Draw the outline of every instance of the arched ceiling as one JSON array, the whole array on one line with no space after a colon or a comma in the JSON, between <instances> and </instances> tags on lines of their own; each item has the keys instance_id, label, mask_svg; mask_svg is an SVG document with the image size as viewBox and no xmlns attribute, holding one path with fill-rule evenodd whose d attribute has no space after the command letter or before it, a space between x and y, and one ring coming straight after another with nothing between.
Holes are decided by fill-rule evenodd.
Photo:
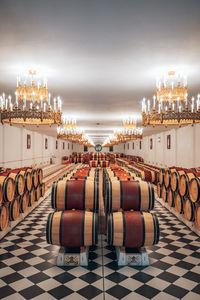
<instances>
[{"instance_id":1,"label":"arched ceiling","mask_svg":"<svg viewBox=\"0 0 200 300\"><path fill-rule=\"evenodd\" d=\"M19 72L34 68L48 78L48 87L53 95L60 95L63 100L63 110L65 114L75 116L78 124L97 142L102 142L107 135L111 133L113 129L122 125L122 118L136 112L141 112L141 100L142 96L151 97L155 91L155 81L158 74L169 69L179 69L188 75L189 95L196 95L199 89L200 67L200 17L200 0L133 0L36 0L32 1L22 0L0 0L0 92L14 93L16 78ZM50 134L55 134L55 129L44 129ZM146 129L146 133L151 131Z\"/></svg>"}]
</instances>

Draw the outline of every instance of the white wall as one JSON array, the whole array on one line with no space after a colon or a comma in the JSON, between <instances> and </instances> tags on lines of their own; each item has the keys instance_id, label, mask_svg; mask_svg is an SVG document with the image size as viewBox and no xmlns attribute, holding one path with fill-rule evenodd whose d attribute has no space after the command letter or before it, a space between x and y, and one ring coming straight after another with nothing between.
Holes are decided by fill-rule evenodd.
<instances>
[{"instance_id":1,"label":"white wall","mask_svg":"<svg viewBox=\"0 0 200 300\"><path fill-rule=\"evenodd\" d=\"M192 126L187 126L163 132L142 138L142 150L139 149L139 140L126 142L125 154L133 155L137 155L143 157L145 162L163 167L168 166L176 166L188 168L193 167L200 167L200 124ZM171 135L171 149L167 149L167 135ZM150 141L151 137L153 140L153 148L154 149L150 150ZM132 144L134 142L134 151L132 148ZM129 151L128 148L128 143L129 145Z\"/></svg>"},{"instance_id":2,"label":"white wall","mask_svg":"<svg viewBox=\"0 0 200 300\"><path fill-rule=\"evenodd\" d=\"M84 147L83 145L79 145L78 143L73 143L73 152L84 152ZM124 153L124 145L122 144L118 144L113 147L113 152L118 153L116 152L123 153ZM104 152L109 152L109 147L103 147L101 152L106 153ZM94 147L89 147L88 150L88 152L96 152Z\"/></svg>"},{"instance_id":3,"label":"white wall","mask_svg":"<svg viewBox=\"0 0 200 300\"><path fill-rule=\"evenodd\" d=\"M48 164L53 156L55 156L55 162L61 162L61 158L66 155L70 155L72 152L72 143L68 141L64 141L58 140L58 148L56 151L56 138L42 134L38 132L28 130L25 128L20 128L8 125L0 125L0 166L15 168L27 166L38 166ZM31 138L31 148L27 150L27 134L30 134ZM49 139L48 140L48 149L45 149L45 138ZM63 151L63 142L65 144L65 148ZM69 145L69 151L68 148L68 143Z\"/></svg>"}]
</instances>

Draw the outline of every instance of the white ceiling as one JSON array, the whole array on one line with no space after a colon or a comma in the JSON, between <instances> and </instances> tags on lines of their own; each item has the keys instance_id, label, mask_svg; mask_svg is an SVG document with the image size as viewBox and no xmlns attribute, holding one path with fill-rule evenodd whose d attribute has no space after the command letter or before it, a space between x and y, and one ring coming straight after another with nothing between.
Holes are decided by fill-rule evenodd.
<instances>
[{"instance_id":1,"label":"white ceiling","mask_svg":"<svg viewBox=\"0 0 200 300\"><path fill-rule=\"evenodd\" d=\"M160 73L169 69L181 70L188 75L189 95L196 95L199 89L200 67L200 20L199 16L200 4L199 0L107 0L37 0L33 1L21 0L0 0L0 92L14 93L17 73L33 68L48 78L48 86L51 93L62 97L64 114L76 117L78 125L82 127L97 142L102 142L107 134L112 133L113 128L121 126L122 117L141 111L141 100L143 96L150 97L154 94L156 76ZM43 129L49 134L56 135L56 129ZM146 134L152 132L145 129Z\"/></svg>"}]
</instances>

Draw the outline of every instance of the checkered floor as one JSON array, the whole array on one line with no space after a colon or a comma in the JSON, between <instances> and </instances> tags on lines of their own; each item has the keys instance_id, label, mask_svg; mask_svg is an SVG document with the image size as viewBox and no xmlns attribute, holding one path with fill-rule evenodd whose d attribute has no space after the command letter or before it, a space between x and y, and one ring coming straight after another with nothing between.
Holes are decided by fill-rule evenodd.
<instances>
[{"instance_id":1,"label":"checkered floor","mask_svg":"<svg viewBox=\"0 0 200 300\"><path fill-rule=\"evenodd\" d=\"M90 249L89 264L89 268L79 267L71 267L63 268L54 266L59 248L46 243L45 230L47 215L51 211L49 198L36 209L20 224L0 242L0 299L10 299L14 300L23 299L71 299L75 300L88 299L104 299L108 300L115 299L181 299L186 299L191 300L200 299L200 239L175 217L158 203L156 203L155 211L159 217L161 233L160 242L157 246L149 247L150 267L140 267L136 268L130 267L117 267L115 251L106 243L104 235L99 237L99 243L98 247Z\"/></svg>"}]
</instances>

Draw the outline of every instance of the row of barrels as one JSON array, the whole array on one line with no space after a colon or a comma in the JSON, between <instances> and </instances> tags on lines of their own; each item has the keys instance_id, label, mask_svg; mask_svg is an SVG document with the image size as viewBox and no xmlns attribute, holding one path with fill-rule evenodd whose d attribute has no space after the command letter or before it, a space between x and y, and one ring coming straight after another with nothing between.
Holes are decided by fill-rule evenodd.
<instances>
[{"instance_id":1,"label":"row of barrels","mask_svg":"<svg viewBox=\"0 0 200 300\"><path fill-rule=\"evenodd\" d=\"M190 197L188 195L184 196L181 195L179 191L173 191L171 187L166 188L163 182L162 186L159 182L157 188L158 197L163 199L164 202L167 202L170 207L174 207L174 208L179 214L184 215L185 219L189 221L194 223L198 230L200 230L200 203L191 201Z\"/></svg>"},{"instance_id":2,"label":"row of barrels","mask_svg":"<svg viewBox=\"0 0 200 300\"><path fill-rule=\"evenodd\" d=\"M104 198L107 216L107 239L109 244L116 246L123 246L132 248L152 245L158 243L159 239L159 225L157 217L155 214L148 212L154 208L154 201L155 197L154 192L154 188L152 184L144 181L139 178L133 173L128 172L116 165L111 165L110 168L104 169L104 187L105 189Z\"/></svg>"},{"instance_id":3,"label":"row of barrels","mask_svg":"<svg viewBox=\"0 0 200 300\"><path fill-rule=\"evenodd\" d=\"M45 184L43 183L34 188L33 187L31 191L26 191L23 195L19 196L15 196L13 200L8 202L4 202L0 207L0 231L5 231L9 224L9 221L13 221L17 220L21 212L22 213L26 213L29 207L33 206L35 202L39 200L40 198L44 196L45 192Z\"/></svg>"},{"instance_id":4,"label":"row of barrels","mask_svg":"<svg viewBox=\"0 0 200 300\"><path fill-rule=\"evenodd\" d=\"M99 195L99 170L95 168L82 167L77 169L75 173L73 171L69 172L57 181L53 183L51 197L52 208L56 211L50 214L49 214L46 227L46 238L48 243L51 244L67 247L76 247L97 245L98 241L98 217Z\"/></svg>"},{"instance_id":5,"label":"row of barrels","mask_svg":"<svg viewBox=\"0 0 200 300\"><path fill-rule=\"evenodd\" d=\"M89 166L92 167L98 167L98 166L102 168L108 167L109 165L109 161L107 160L99 160L101 161L95 160L90 160L89 162Z\"/></svg>"},{"instance_id":6,"label":"row of barrels","mask_svg":"<svg viewBox=\"0 0 200 300\"><path fill-rule=\"evenodd\" d=\"M197 203L195 202L200 202L200 168L187 169L174 167L169 168L161 169L159 175L159 182L160 184L165 186L166 189L172 188L170 189L174 192L178 192L183 197L188 197L192 202Z\"/></svg>"},{"instance_id":7,"label":"row of barrels","mask_svg":"<svg viewBox=\"0 0 200 300\"><path fill-rule=\"evenodd\" d=\"M42 169L30 168L20 168L22 169L5 170L7 171L3 170L0 174L0 205L4 202L12 202L15 197L24 195L24 193L29 192L33 189L35 189L40 185L42 184L43 178L43 173Z\"/></svg>"}]
</instances>

